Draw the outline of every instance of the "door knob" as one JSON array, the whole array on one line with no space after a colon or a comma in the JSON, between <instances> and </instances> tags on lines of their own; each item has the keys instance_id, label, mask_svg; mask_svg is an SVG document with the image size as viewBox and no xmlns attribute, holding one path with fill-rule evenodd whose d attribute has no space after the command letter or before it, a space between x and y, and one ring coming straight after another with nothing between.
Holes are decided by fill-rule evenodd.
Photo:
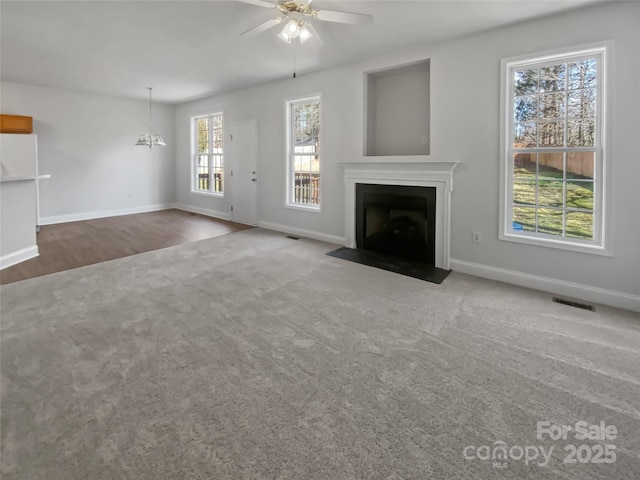
<instances>
[{"instance_id":1,"label":"door knob","mask_svg":"<svg viewBox=\"0 0 640 480\"><path fill-rule=\"evenodd\" d=\"M252 178L252 180L251 178L252 182L256 182L257 181L256 178Z\"/></svg>"}]
</instances>

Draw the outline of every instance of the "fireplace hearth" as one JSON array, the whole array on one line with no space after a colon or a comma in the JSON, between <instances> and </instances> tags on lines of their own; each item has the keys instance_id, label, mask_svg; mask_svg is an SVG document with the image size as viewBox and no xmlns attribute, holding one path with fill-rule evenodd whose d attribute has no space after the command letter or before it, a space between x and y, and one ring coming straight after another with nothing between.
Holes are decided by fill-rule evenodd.
<instances>
[{"instance_id":1,"label":"fireplace hearth","mask_svg":"<svg viewBox=\"0 0 640 480\"><path fill-rule=\"evenodd\" d=\"M426 263L376 252L372 250L356 249L346 247L342 247L327 253L327 255L356 263L373 267L426 281L433 283L440 284L448 275L451 271L442 269Z\"/></svg>"}]
</instances>

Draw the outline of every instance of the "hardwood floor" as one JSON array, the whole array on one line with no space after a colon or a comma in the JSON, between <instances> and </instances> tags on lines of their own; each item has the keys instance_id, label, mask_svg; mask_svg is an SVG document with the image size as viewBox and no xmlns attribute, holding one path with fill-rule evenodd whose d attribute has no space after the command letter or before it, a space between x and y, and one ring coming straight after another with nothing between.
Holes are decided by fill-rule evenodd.
<instances>
[{"instance_id":1,"label":"hardwood floor","mask_svg":"<svg viewBox=\"0 0 640 480\"><path fill-rule=\"evenodd\" d=\"M158 249L227 234L253 227L174 209L160 211L44 226L42 226L37 237L40 256L5 269L0 272L0 284L6 284L26 279Z\"/></svg>"}]
</instances>

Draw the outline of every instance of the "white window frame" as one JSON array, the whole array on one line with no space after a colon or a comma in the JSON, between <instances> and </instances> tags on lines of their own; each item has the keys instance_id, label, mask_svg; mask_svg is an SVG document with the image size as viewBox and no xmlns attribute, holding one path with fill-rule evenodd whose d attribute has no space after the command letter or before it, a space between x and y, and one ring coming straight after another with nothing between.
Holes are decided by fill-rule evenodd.
<instances>
[{"instance_id":1,"label":"white window frame","mask_svg":"<svg viewBox=\"0 0 640 480\"><path fill-rule=\"evenodd\" d=\"M286 180L285 207L310 212L321 213L322 200L323 196L322 190L322 163L323 141L323 106L321 93L316 93L306 96L285 100L286 138ZM320 114L320 132L318 140L318 150L315 154L319 160L319 169L318 194L319 198L318 205L313 205L296 203L294 199L294 164L293 125L292 106L315 101L319 102Z\"/></svg>"},{"instance_id":2,"label":"white window frame","mask_svg":"<svg viewBox=\"0 0 640 480\"><path fill-rule=\"evenodd\" d=\"M224 129L224 116L223 111L209 114L199 115L191 117L191 134L190 138L191 148L190 173L191 171L190 179L191 193L201 195L217 197L224 197L227 176L224 167L225 150ZM222 180L222 192L211 190L214 183L211 176L214 170L209 162L209 190L198 189L197 186L198 181L197 176L197 159L198 155L197 134L198 130L197 125L198 120L204 118L210 118L210 127L209 136L210 142L213 142L213 117L220 117L222 124L222 159L223 163ZM214 147L210 146L211 152Z\"/></svg>"},{"instance_id":3,"label":"white window frame","mask_svg":"<svg viewBox=\"0 0 640 480\"><path fill-rule=\"evenodd\" d=\"M605 42L512 57L501 60L500 151L500 211L499 234L500 240L579 252L610 256L610 250L606 241L608 200L607 196L608 167L607 162L608 113L607 109L608 79L611 74L609 60L611 56L612 42ZM519 69L537 67L570 61L580 57L598 57L596 115L594 191L594 230L593 240L576 239L535 232L519 231L513 229L512 213L513 203L513 153L518 150L512 147L512 136L514 120L514 91L513 72ZM568 151L566 147L560 147L555 150ZM545 152L553 149L544 148Z\"/></svg>"}]
</instances>

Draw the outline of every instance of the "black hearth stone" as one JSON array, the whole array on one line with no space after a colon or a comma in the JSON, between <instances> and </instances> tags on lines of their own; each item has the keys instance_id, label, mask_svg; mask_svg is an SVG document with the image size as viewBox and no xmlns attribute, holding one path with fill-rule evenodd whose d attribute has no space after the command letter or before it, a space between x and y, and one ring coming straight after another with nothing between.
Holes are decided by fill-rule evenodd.
<instances>
[{"instance_id":1,"label":"black hearth stone","mask_svg":"<svg viewBox=\"0 0 640 480\"><path fill-rule=\"evenodd\" d=\"M374 267L434 283L439 284L447 277L450 271L439 268L429 264L412 260L384 254L368 250L343 247L327 253L327 255L361 264Z\"/></svg>"}]
</instances>

